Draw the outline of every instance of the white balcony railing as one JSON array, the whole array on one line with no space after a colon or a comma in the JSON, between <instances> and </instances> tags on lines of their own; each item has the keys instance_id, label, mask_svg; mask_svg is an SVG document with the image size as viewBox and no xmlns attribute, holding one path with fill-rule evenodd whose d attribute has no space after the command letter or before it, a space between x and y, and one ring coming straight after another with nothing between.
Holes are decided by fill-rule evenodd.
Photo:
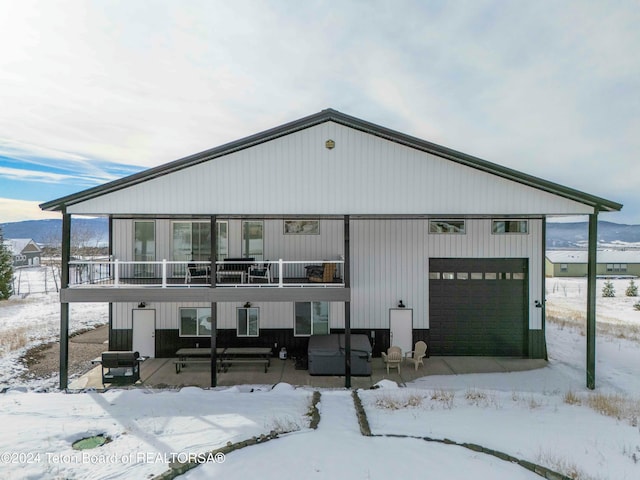
<instances>
[{"instance_id":1,"label":"white balcony railing","mask_svg":"<svg viewBox=\"0 0 640 480\"><path fill-rule=\"evenodd\" d=\"M74 260L69 263L69 287L91 286L112 288L147 287L171 288L178 287L211 287L212 277L211 261L124 261L116 260ZM232 287L237 288L248 287L271 288L304 287L344 287L344 260L314 260L288 261L280 259L276 261L248 261L237 259L215 262L214 280L216 287Z\"/></svg>"}]
</instances>

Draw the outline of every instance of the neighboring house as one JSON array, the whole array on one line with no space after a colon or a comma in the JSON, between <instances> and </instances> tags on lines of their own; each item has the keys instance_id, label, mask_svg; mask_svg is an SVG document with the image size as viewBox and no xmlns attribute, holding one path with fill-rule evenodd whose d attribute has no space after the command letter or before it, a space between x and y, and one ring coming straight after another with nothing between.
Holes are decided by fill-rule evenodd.
<instances>
[{"instance_id":1,"label":"neighboring house","mask_svg":"<svg viewBox=\"0 0 640 480\"><path fill-rule=\"evenodd\" d=\"M27 266L35 266L40 265L41 261L42 249L31 239L5 239L4 243L8 248L12 256L14 267Z\"/></svg>"},{"instance_id":2,"label":"neighboring house","mask_svg":"<svg viewBox=\"0 0 640 480\"><path fill-rule=\"evenodd\" d=\"M137 350L156 357L173 357L179 347L236 345L286 347L291 355L305 355L309 335L340 332L365 334L371 339L375 356L393 344L409 350L418 339L426 341L430 355L477 355L546 358L544 308L545 228L547 215L590 215L622 209L620 204L552 183L328 109L303 119L100 186L40 205L43 210L63 212L63 238L70 238L71 215L101 215L110 218L110 264L69 262L68 241L63 244L63 287L61 294L63 328L68 319L70 302L106 302L110 304L109 349ZM244 256L259 268L269 259L269 276L237 261ZM61 361L61 387L66 387L64 346Z\"/></svg>"},{"instance_id":3,"label":"neighboring house","mask_svg":"<svg viewBox=\"0 0 640 480\"><path fill-rule=\"evenodd\" d=\"M636 250L605 250L597 252L597 260L596 275L601 276L640 276L640 251ZM588 252L583 250L560 250L556 251L547 251L546 256L546 277L583 277L587 276L587 270Z\"/></svg>"}]
</instances>

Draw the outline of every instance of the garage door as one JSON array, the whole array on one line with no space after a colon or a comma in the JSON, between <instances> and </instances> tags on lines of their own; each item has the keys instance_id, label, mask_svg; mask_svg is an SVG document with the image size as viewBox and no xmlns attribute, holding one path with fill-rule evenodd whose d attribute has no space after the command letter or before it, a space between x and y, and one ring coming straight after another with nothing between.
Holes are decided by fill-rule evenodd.
<instances>
[{"instance_id":1,"label":"garage door","mask_svg":"<svg viewBox=\"0 0 640 480\"><path fill-rule=\"evenodd\" d=\"M528 284L527 259L453 259L437 258L429 261L429 296L430 354L438 355L527 356L526 334L528 330Z\"/></svg>"}]
</instances>

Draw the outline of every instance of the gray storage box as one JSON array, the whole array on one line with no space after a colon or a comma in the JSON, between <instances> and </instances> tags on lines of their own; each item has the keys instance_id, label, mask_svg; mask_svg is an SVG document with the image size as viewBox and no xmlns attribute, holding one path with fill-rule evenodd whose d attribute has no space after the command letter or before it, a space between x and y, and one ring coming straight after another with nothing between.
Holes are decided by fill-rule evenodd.
<instances>
[{"instance_id":1,"label":"gray storage box","mask_svg":"<svg viewBox=\"0 0 640 480\"><path fill-rule=\"evenodd\" d=\"M345 375L345 334L330 334L328 335L314 335L310 337L308 347L308 369L310 375ZM368 337L362 334L351 334L351 374L365 376L371 375L371 346Z\"/></svg>"}]
</instances>

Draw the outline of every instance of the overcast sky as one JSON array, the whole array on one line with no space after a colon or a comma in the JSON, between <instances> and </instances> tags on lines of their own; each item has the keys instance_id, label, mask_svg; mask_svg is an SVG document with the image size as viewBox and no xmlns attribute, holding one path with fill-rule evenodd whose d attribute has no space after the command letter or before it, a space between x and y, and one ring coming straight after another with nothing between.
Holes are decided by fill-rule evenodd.
<instances>
[{"instance_id":1,"label":"overcast sky","mask_svg":"<svg viewBox=\"0 0 640 480\"><path fill-rule=\"evenodd\" d=\"M371 1L178 1L0 0L0 223L45 217L38 204L244 137L329 108L549 180L626 205L620 213L600 215L602 220L640 224L640 1L577 1L547 0L525 1Z\"/></svg>"}]
</instances>

